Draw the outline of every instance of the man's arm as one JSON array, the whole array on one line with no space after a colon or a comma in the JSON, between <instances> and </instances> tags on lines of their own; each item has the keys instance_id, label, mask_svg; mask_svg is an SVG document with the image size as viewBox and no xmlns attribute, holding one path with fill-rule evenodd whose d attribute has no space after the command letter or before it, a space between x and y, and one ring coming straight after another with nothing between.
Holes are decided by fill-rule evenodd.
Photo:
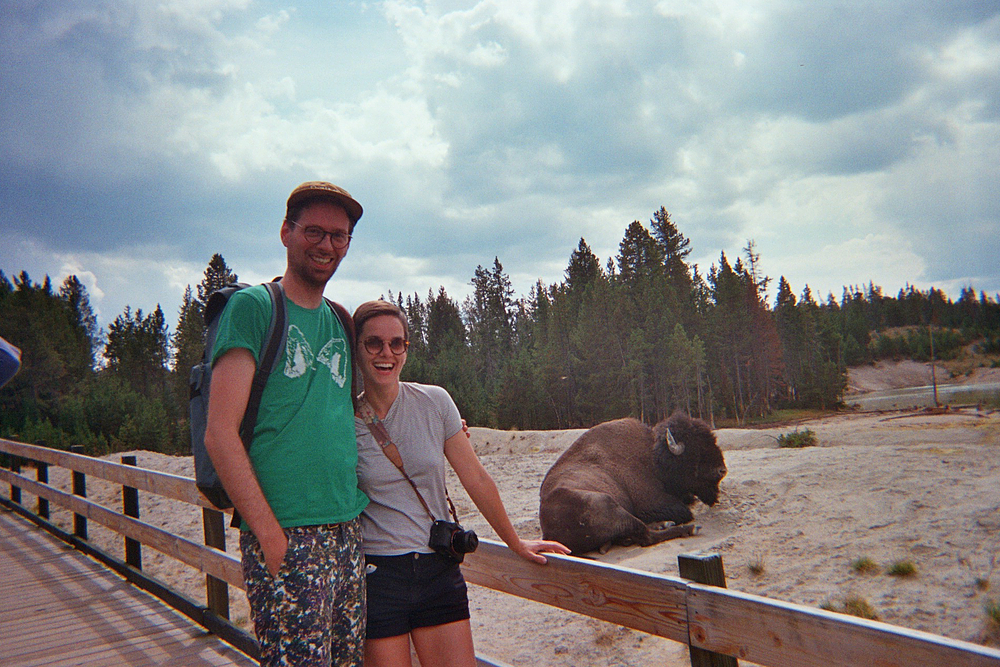
<instances>
[{"instance_id":1,"label":"man's arm","mask_svg":"<svg viewBox=\"0 0 1000 667\"><path fill-rule=\"evenodd\" d=\"M205 439L205 446L222 483L233 504L261 544L268 569L273 576L279 570L287 548L287 539L265 498L239 435L239 427L246 409L256 365L252 352L243 348L234 348L224 353L213 365Z\"/></svg>"}]
</instances>

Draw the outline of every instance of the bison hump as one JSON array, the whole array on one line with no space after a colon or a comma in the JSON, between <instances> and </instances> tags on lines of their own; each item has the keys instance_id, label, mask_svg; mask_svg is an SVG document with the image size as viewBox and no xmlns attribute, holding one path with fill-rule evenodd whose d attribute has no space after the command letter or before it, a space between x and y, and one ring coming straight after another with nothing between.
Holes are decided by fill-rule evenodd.
<instances>
[{"instance_id":1,"label":"bison hump","mask_svg":"<svg viewBox=\"0 0 1000 667\"><path fill-rule=\"evenodd\" d=\"M654 465L653 433L651 428L635 419L625 418L600 424L586 431L559 457L549 470L543 483L543 487L561 478L573 478L582 476L617 477L616 472L642 470L644 466Z\"/></svg>"},{"instance_id":2,"label":"bison hump","mask_svg":"<svg viewBox=\"0 0 1000 667\"><path fill-rule=\"evenodd\" d=\"M599 424L582 434L563 454L560 458L603 461L611 457L616 458L640 450L650 450L653 440L652 428L633 418L625 418Z\"/></svg>"}]
</instances>

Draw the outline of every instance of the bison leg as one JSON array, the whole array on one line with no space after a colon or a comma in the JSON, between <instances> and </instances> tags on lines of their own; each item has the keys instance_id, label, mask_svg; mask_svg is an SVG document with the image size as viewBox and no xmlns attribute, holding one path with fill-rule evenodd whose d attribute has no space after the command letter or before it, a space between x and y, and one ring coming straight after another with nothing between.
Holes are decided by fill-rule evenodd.
<instances>
[{"instance_id":1,"label":"bison leg","mask_svg":"<svg viewBox=\"0 0 1000 667\"><path fill-rule=\"evenodd\" d=\"M608 544L623 545L641 543L648 540L648 529L644 523L625 509L609 494L583 490L562 488L554 491L542 501L540 509L540 522L544 539L556 540L569 547L574 554L580 554L600 549Z\"/></svg>"},{"instance_id":2,"label":"bison leg","mask_svg":"<svg viewBox=\"0 0 1000 667\"><path fill-rule=\"evenodd\" d=\"M680 500L672 496L667 496L661 503L657 504L651 511L645 512L639 514L640 518L650 523L661 522L669 522L675 525L685 524L693 521L693 515L689 507Z\"/></svg>"},{"instance_id":3,"label":"bison leg","mask_svg":"<svg viewBox=\"0 0 1000 667\"><path fill-rule=\"evenodd\" d=\"M687 524L678 526L669 521L645 524L646 532L635 539L628 539L624 541L608 542L599 549L600 554L605 554L614 543L623 546L634 544L639 546L646 547L668 540L694 535L698 529L694 524Z\"/></svg>"},{"instance_id":4,"label":"bison leg","mask_svg":"<svg viewBox=\"0 0 1000 667\"><path fill-rule=\"evenodd\" d=\"M698 529L695 525L690 523L678 526L669 521L656 523L647 525L648 532L651 542L642 546L647 546L672 539L694 535Z\"/></svg>"}]
</instances>

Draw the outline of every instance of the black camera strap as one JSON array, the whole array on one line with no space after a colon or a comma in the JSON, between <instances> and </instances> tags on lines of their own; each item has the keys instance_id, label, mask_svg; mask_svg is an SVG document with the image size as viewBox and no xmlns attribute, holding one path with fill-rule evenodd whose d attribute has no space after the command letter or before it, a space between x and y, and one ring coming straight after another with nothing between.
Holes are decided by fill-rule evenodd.
<instances>
[{"instance_id":1,"label":"black camera strap","mask_svg":"<svg viewBox=\"0 0 1000 667\"><path fill-rule=\"evenodd\" d=\"M391 439L385 426L363 395L358 404L358 413L369 429L385 455L398 469L413 489L423 507L427 512L433 522L436 518L416 486L405 470L401 456L397 447ZM445 494L453 519L458 523L457 513L446 488Z\"/></svg>"}]
</instances>

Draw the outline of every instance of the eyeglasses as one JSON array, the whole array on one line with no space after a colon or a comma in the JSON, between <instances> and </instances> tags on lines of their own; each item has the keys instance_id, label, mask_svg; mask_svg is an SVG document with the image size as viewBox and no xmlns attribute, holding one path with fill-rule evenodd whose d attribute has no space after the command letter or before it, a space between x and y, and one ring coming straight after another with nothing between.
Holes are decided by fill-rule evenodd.
<instances>
[{"instance_id":1,"label":"eyeglasses","mask_svg":"<svg viewBox=\"0 0 1000 667\"><path fill-rule=\"evenodd\" d=\"M368 353L373 355L380 353L383 349L385 344L388 344L390 351L395 355L402 355L408 348L409 342L403 338L397 337L387 341L377 336L371 336L363 340L364 347Z\"/></svg>"},{"instance_id":2,"label":"eyeglasses","mask_svg":"<svg viewBox=\"0 0 1000 667\"><path fill-rule=\"evenodd\" d=\"M352 237L351 234L339 230L332 232L328 232L319 227L313 226L303 227L298 223L293 221L288 221L291 225L302 228L303 234L308 242L315 245L322 243L325 237L329 236L332 244L334 248L341 249L348 246Z\"/></svg>"}]
</instances>

